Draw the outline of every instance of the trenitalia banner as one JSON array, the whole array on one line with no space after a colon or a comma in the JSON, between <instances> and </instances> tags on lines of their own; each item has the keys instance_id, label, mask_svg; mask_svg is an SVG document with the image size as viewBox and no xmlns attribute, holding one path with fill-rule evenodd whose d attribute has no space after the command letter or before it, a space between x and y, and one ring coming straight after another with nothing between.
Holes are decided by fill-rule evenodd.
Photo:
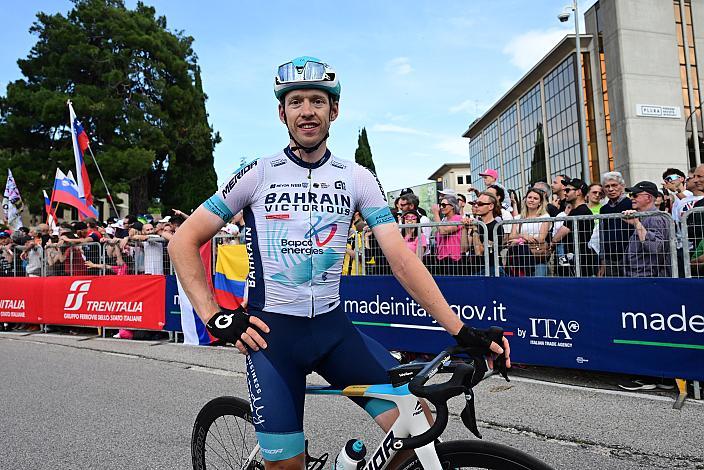
<instances>
[{"instance_id":1,"label":"trenitalia banner","mask_svg":"<svg viewBox=\"0 0 704 470\"><path fill-rule=\"evenodd\" d=\"M503 327L510 341L512 361L519 363L615 372L641 375L704 379L704 282L697 279L577 279L437 277L437 283L454 311L465 323L481 328L495 325ZM390 349L432 353L455 342L405 291L393 277L364 277L350 276L343 279L341 292L346 313L366 333Z\"/></svg>"},{"instance_id":2,"label":"trenitalia banner","mask_svg":"<svg viewBox=\"0 0 704 470\"><path fill-rule=\"evenodd\" d=\"M113 327L160 330L164 327L165 297L165 280L163 276L130 276L22 278L3 279L0 289L0 311L9 313L1 317L6 321L34 323ZM24 319L18 315L24 309L25 315Z\"/></svg>"},{"instance_id":3,"label":"trenitalia banner","mask_svg":"<svg viewBox=\"0 0 704 470\"><path fill-rule=\"evenodd\" d=\"M39 318L39 314L42 310L43 306L43 297L37 281L40 278L31 278L31 283L29 278L3 278L0 282L0 322L25 323L40 323Z\"/></svg>"}]
</instances>

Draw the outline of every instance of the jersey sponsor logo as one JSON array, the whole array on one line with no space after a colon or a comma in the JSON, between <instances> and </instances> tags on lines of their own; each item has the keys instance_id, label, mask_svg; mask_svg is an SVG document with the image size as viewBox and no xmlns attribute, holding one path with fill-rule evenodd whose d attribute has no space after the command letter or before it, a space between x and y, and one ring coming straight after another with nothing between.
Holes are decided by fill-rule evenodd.
<instances>
[{"instance_id":1,"label":"jersey sponsor logo","mask_svg":"<svg viewBox=\"0 0 704 470\"><path fill-rule=\"evenodd\" d=\"M264 405L262 402L262 391L260 382L258 380L255 367L250 355L247 355L246 364L248 392L249 392L252 421L253 425L260 425L265 423L265 419L263 415Z\"/></svg>"},{"instance_id":2,"label":"jersey sponsor logo","mask_svg":"<svg viewBox=\"0 0 704 470\"><path fill-rule=\"evenodd\" d=\"M266 216L265 214L265 219L270 220L285 220L290 218L290 214L267 214Z\"/></svg>"},{"instance_id":3,"label":"jersey sponsor logo","mask_svg":"<svg viewBox=\"0 0 704 470\"><path fill-rule=\"evenodd\" d=\"M237 182L249 171L257 165L258 160L254 160L254 161L244 166L237 171L230 180L223 188L221 191L222 197L224 199L234 187Z\"/></svg>"},{"instance_id":4,"label":"jersey sponsor logo","mask_svg":"<svg viewBox=\"0 0 704 470\"><path fill-rule=\"evenodd\" d=\"M245 227L245 245L248 256L249 267L249 271L247 277L247 286L250 288L256 288L256 278L255 259L255 255L253 251L252 228L250 227Z\"/></svg>"},{"instance_id":5,"label":"jersey sponsor logo","mask_svg":"<svg viewBox=\"0 0 704 470\"><path fill-rule=\"evenodd\" d=\"M315 255L319 255L323 254L324 250L320 248L314 248L312 239L302 240L296 240L282 239L280 242L281 248L280 250L281 254L290 255L304 255L308 256Z\"/></svg>"},{"instance_id":6,"label":"jersey sponsor logo","mask_svg":"<svg viewBox=\"0 0 704 470\"><path fill-rule=\"evenodd\" d=\"M273 192L266 195L264 199L264 207L266 212L286 212L290 211L299 212L314 212L347 215L351 215L351 196L344 194L337 194L305 192L297 192L275 193Z\"/></svg>"},{"instance_id":7,"label":"jersey sponsor logo","mask_svg":"<svg viewBox=\"0 0 704 470\"><path fill-rule=\"evenodd\" d=\"M343 169L347 168L347 166L341 162L340 162L336 160L332 160L330 164L332 166L336 168Z\"/></svg>"},{"instance_id":8,"label":"jersey sponsor logo","mask_svg":"<svg viewBox=\"0 0 704 470\"><path fill-rule=\"evenodd\" d=\"M337 223L331 223L324 225L320 225L323 220L322 216L317 216L314 224L313 222L311 229L303 236L307 239L312 239L314 236L317 247L322 247L327 245L334 236L337 230ZM327 236L321 241L321 234L323 234L329 229Z\"/></svg>"},{"instance_id":9,"label":"jersey sponsor logo","mask_svg":"<svg viewBox=\"0 0 704 470\"><path fill-rule=\"evenodd\" d=\"M385 200L386 198L386 194L377 176L374 171L369 170L370 172L374 177L376 181L380 191Z\"/></svg>"},{"instance_id":10,"label":"jersey sponsor logo","mask_svg":"<svg viewBox=\"0 0 704 470\"><path fill-rule=\"evenodd\" d=\"M313 183L313 187L316 188L326 189L330 187L330 185L326 183Z\"/></svg>"},{"instance_id":11,"label":"jersey sponsor logo","mask_svg":"<svg viewBox=\"0 0 704 470\"><path fill-rule=\"evenodd\" d=\"M302 183L290 183L276 184L272 184L270 185L270 189L283 188L308 188L309 183L308 185L307 181Z\"/></svg>"},{"instance_id":12,"label":"jersey sponsor logo","mask_svg":"<svg viewBox=\"0 0 704 470\"><path fill-rule=\"evenodd\" d=\"M286 163L288 160L284 158L279 158L281 159L274 160L270 162L270 163L272 167L277 167L286 164Z\"/></svg>"},{"instance_id":13,"label":"jersey sponsor logo","mask_svg":"<svg viewBox=\"0 0 704 470\"><path fill-rule=\"evenodd\" d=\"M338 182L337 180L334 184L335 189L342 190L346 190L346 185L344 181L339 180Z\"/></svg>"}]
</instances>

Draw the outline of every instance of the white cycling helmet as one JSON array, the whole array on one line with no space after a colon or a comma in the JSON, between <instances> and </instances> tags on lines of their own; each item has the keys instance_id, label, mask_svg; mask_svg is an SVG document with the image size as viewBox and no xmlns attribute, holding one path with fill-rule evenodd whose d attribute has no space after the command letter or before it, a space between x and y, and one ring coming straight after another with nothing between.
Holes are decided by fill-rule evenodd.
<instances>
[{"instance_id":1,"label":"white cycling helmet","mask_svg":"<svg viewBox=\"0 0 704 470\"><path fill-rule=\"evenodd\" d=\"M335 70L327 64L316 58L307 56L301 56L279 66L275 80L275 85L274 89L276 98L281 101L285 94L291 90L302 89L319 89L327 92L335 98L335 100L339 100L341 88Z\"/></svg>"}]
</instances>

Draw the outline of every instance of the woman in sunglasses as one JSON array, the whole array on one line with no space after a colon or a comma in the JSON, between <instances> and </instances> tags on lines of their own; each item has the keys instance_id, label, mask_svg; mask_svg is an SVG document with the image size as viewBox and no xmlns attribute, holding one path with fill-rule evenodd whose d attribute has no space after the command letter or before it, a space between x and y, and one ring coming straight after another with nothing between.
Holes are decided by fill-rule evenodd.
<instances>
[{"instance_id":1,"label":"woman in sunglasses","mask_svg":"<svg viewBox=\"0 0 704 470\"><path fill-rule=\"evenodd\" d=\"M534 188L528 191L524 199L523 209L517 218L521 220L521 224L513 224L511 233L508 242L509 247L507 264L510 275L521 276L547 276L547 261L550 255L549 246L546 241L550 228L550 222L531 222L530 219L549 217L547 210L547 195L541 190Z\"/></svg>"},{"instance_id":2,"label":"woman in sunglasses","mask_svg":"<svg viewBox=\"0 0 704 470\"><path fill-rule=\"evenodd\" d=\"M491 192L486 191L481 193L473 205L473 215L487 226L486 245L482 226L471 227L468 235L472 251L472 255L469 259L471 274L483 275L485 266L484 259L485 252L489 250L489 263L490 275L494 275L495 270L494 247L501 247L503 238L503 231L499 229L495 240L494 235L497 222L496 218L501 215L501 206L495 195Z\"/></svg>"},{"instance_id":3,"label":"woman in sunglasses","mask_svg":"<svg viewBox=\"0 0 704 470\"><path fill-rule=\"evenodd\" d=\"M439 205L434 205L432 209L435 222L454 223L453 225L442 225L438 227L436 234L436 253L437 261L435 275L455 275L459 274L459 269L462 256L461 244L462 230L460 210L458 201L455 196L447 196L442 198Z\"/></svg>"}]
</instances>

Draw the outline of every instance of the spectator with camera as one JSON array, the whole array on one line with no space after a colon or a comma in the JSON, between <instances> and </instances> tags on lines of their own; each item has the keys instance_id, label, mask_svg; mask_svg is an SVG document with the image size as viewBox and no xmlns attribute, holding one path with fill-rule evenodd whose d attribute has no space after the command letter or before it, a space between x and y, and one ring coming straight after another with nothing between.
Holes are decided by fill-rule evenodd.
<instances>
[{"instance_id":1,"label":"spectator with camera","mask_svg":"<svg viewBox=\"0 0 704 470\"><path fill-rule=\"evenodd\" d=\"M576 262L579 262L581 276L588 277L596 274L598 266L598 260L595 252L588 246L594 227L594 221L590 219L568 220L557 232L552 241L552 246L562 242L564 247L566 259L558 259L556 269L559 275L564 276L573 275L576 271ZM589 216L593 215L586 203L588 188L587 184L578 178L562 180L567 203L571 204L570 217L581 216Z\"/></svg>"},{"instance_id":2,"label":"spectator with camera","mask_svg":"<svg viewBox=\"0 0 704 470\"><path fill-rule=\"evenodd\" d=\"M630 238L624 258L624 267L625 275L629 277L671 277L671 270L669 252L669 246L670 236L668 220L662 215L652 215L645 217L630 217L636 214L659 214L654 204L658 191L657 185L649 181L642 181L627 189L632 200L633 208L623 212L625 222L635 228Z\"/></svg>"},{"instance_id":3,"label":"spectator with camera","mask_svg":"<svg viewBox=\"0 0 704 470\"><path fill-rule=\"evenodd\" d=\"M599 225L599 268L598 275L604 277L624 277L624 267L623 257L634 228L620 219L602 219ZM613 214L621 214L625 211L633 209L632 203L625 193L625 182L620 172L604 172L601 180L607 200L600 210L600 214L604 215Z\"/></svg>"}]
</instances>

